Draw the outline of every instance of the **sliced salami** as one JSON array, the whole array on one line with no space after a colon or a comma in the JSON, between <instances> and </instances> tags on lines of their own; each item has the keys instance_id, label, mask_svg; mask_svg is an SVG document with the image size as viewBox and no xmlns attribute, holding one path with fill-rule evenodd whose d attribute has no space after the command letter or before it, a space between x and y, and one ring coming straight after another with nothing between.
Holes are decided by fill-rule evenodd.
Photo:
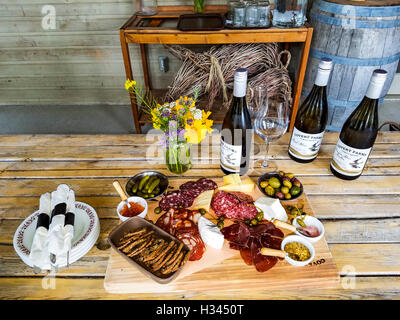
<instances>
[{"instance_id":1,"label":"sliced salami","mask_svg":"<svg viewBox=\"0 0 400 320\"><path fill-rule=\"evenodd\" d=\"M191 206L196 198L203 192L208 190L212 190L217 188L217 184L213 180L202 178L196 181L189 181L181 185L179 190L170 191L163 195L163 196L159 203L159 207L166 212L169 208L187 208Z\"/></svg>"},{"instance_id":2,"label":"sliced salami","mask_svg":"<svg viewBox=\"0 0 400 320\"><path fill-rule=\"evenodd\" d=\"M214 196L211 202L211 206L217 216L223 216L227 218L243 220L248 219L253 219L258 213L257 209L246 201L241 201L237 195L229 193L222 191L218 191ZM246 198L246 200L250 199L251 198ZM242 198L245 198L243 195Z\"/></svg>"}]
</instances>

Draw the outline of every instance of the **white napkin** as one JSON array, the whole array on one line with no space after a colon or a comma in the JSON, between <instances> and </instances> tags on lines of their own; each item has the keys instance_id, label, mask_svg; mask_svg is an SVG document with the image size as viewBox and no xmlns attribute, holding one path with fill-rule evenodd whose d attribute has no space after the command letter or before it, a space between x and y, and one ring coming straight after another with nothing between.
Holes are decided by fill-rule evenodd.
<instances>
[{"instance_id":1,"label":"white napkin","mask_svg":"<svg viewBox=\"0 0 400 320\"><path fill-rule=\"evenodd\" d=\"M62 256L65 256L64 243L64 232L65 214L60 214L53 217L50 224L48 240L49 240L48 248L49 252L55 255L57 260L61 261ZM52 192L51 197L51 210L53 210L57 204L63 203L67 203L70 188L64 184L60 184L57 188L57 190Z\"/></svg>"},{"instance_id":2,"label":"white napkin","mask_svg":"<svg viewBox=\"0 0 400 320\"><path fill-rule=\"evenodd\" d=\"M29 258L33 265L38 267L43 270L50 269L50 263L49 256L47 238L48 240L48 229L42 226L36 229L32 244ZM46 193L41 195L40 200L39 211L40 215L42 213L48 214L50 219L51 211L51 202L50 193Z\"/></svg>"},{"instance_id":3,"label":"white napkin","mask_svg":"<svg viewBox=\"0 0 400 320\"><path fill-rule=\"evenodd\" d=\"M71 250L72 243L72 239L74 234L74 226L70 224L66 224L68 225L65 225L63 230L64 236L64 249L65 253L66 253ZM69 191L67 202L67 213L71 213L75 214L75 196L74 192L71 188Z\"/></svg>"}]
</instances>

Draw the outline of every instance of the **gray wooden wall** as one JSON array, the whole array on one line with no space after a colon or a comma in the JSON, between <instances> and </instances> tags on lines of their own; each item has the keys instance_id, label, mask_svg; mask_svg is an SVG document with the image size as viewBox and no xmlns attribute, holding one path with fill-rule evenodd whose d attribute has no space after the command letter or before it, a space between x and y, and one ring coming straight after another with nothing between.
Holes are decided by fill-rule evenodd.
<instances>
[{"instance_id":1,"label":"gray wooden wall","mask_svg":"<svg viewBox=\"0 0 400 320\"><path fill-rule=\"evenodd\" d=\"M118 30L135 11L134 0L0 0L0 105L28 104L129 104L129 98L124 88L125 74L121 54ZM161 45L150 45L149 50L149 63L152 85L156 88L162 88L169 84L179 66L179 61L170 57L170 71L166 73L158 72L158 56L168 54ZM42 29L42 7L49 4L56 8L56 30L46 30ZM131 45L131 52L135 75L141 80L142 74L138 58L139 54L137 46ZM191 4L191 0L163 0L158 3L162 5L181 4ZM224 3L224 1L208 0L209 4Z\"/></svg>"}]
</instances>

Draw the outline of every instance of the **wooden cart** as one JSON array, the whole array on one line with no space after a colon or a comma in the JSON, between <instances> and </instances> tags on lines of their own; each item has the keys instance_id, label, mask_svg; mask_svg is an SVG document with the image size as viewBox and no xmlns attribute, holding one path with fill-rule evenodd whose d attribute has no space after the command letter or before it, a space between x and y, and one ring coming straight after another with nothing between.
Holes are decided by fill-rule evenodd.
<instances>
[{"instance_id":1,"label":"wooden cart","mask_svg":"<svg viewBox=\"0 0 400 320\"><path fill-rule=\"evenodd\" d=\"M290 129L292 129L297 112L299 102L308 58L313 29L308 26L291 29L281 29L273 27L266 29L225 29L217 31L197 31L185 32L181 31L176 28L170 28L162 27L162 23L168 19L178 19L181 14L189 13L193 13L193 6L163 6L158 8L158 13L153 16L143 16L135 14L120 28L120 39L126 74L126 77L131 80L133 79L128 43L138 43L140 47L142 65L146 90L151 90L147 61L146 50L146 44L179 44L183 45L194 44L219 44L242 43L260 43L279 42L283 43L298 42L302 43L302 53L298 70L297 79L295 84ZM131 93L130 95L132 110L136 131L137 133L141 133L141 125L147 122L151 122L145 113L139 112L135 95ZM206 7L206 12L212 12L225 13L227 10L227 6L220 6L214 5ZM225 116L224 112L216 110L212 114L212 118L215 123L221 123Z\"/></svg>"}]
</instances>

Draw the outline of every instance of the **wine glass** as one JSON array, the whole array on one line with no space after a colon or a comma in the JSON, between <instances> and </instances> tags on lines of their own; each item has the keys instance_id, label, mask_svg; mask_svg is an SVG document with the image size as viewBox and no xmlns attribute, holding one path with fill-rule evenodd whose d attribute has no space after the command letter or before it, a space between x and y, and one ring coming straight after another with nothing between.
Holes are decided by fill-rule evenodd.
<instances>
[{"instance_id":1,"label":"wine glass","mask_svg":"<svg viewBox=\"0 0 400 320\"><path fill-rule=\"evenodd\" d=\"M255 132L262 138L263 138L266 144L266 148L265 157L261 164L261 168L268 168L268 154L269 146L271 142L278 139L285 134L287 130L289 122L289 111L288 102L280 99L270 99L264 112L255 118Z\"/></svg>"},{"instance_id":2,"label":"wine glass","mask_svg":"<svg viewBox=\"0 0 400 320\"><path fill-rule=\"evenodd\" d=\"M268 90L266 85L258 85L253 88L249 88L250 97L249 98L248 109L251 119L254 126L257 116L264 114L267 108L268 104ZM254 144L254 154L258 154L261 150L257 144Z\"/></svg>"}]
</instances>

